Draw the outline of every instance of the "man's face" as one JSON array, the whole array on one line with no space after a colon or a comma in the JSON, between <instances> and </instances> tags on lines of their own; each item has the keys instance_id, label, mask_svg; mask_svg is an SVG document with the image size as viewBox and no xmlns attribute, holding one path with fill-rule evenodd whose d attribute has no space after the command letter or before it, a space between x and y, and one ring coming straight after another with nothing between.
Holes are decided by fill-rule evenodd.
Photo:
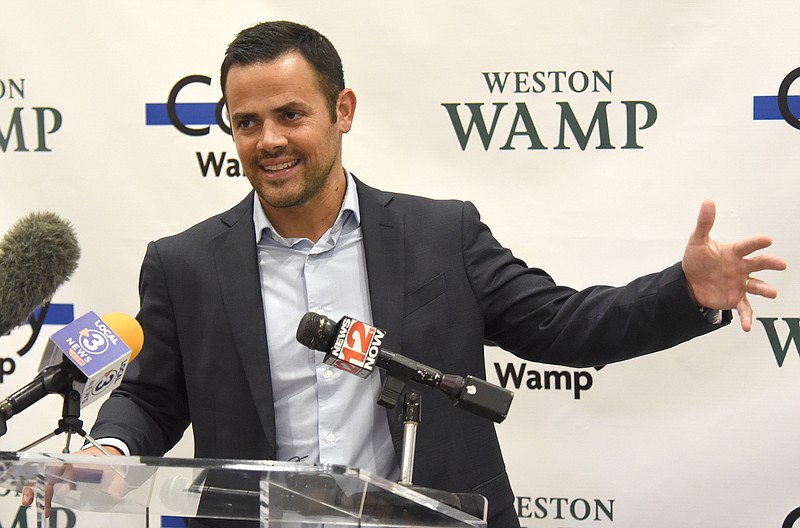
<instances>
[{"instance_id":1,"label":"man's face","mask_svg":"<svg viewBox=\"0 0 800 528\"><path fill-rule=\"evenodd\" d=\"M340 94L336 121L331 123L331 114L315 73L310 65L299 53L290 52L271 62L231 67L226 82L226 101L237 151L245 173L265 208L284 208L314 203L314 199L338 176L344 175L341 163L341 136L350 129L355 102L351 91L345 90Z\"/></svg>"}]
</instances>

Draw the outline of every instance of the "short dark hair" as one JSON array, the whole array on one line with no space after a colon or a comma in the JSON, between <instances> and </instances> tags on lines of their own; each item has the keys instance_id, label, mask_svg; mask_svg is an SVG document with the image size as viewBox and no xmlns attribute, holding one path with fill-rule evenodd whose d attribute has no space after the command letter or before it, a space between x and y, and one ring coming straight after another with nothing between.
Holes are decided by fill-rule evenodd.
<instances>
[{"instance_id":1,"label":"short dark hair","mask_svg":"<svg viewBox=\"0 0 800 528\"><path fill-rule=\"evenodd\" d=\"M336 121L336 105L339 93L345 88L343 70L341 60L336 50L330 41L317 31L304 25L287 21L271 21L261 23L240 32L228 47L221 68L221 86L224 99L226 94L226 80L230 68L235 65L247 65L272 61L289 52L299 52L310 64L317 75L321 89L328 103L332 121Z\"/></svg>"}]
</instances>

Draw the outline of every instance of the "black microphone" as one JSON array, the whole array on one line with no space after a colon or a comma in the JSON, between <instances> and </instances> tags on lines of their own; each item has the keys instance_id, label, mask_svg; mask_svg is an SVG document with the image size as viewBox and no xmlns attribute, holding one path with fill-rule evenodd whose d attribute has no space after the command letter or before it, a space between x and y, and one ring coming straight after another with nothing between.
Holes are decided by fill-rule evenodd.
<instances>
[{"instance_id":1,"label":"black microphone","mask_svg":"<svg viewBox=\"0 0 800 528\"><path fill-rule=\"evenodd\" d=\"M71 224L51 212L34 212L19 220L4 236L0 243L0 335L4 335L17 326L24 323L38 306L51 299L58 287L68 280L77 267L80 251L75 233Z\"/></svg>"},{"instance_id":2,"label":"black microphone","mask_svg":"<svg viewBox=\"0 0 800 528\"><path fill-rule=\"evenodd\" d=\"M364 378L372 374L375 366L386 369L387 377L378 403L386 407L395 407L407 381L411 380L441 391L454 401L454 405L500 424L506 418L514 393L471 375L465 377L444 374L440 371L383 348L382 343L386 333L380 329L346 316L338 322L314 312L308 312L302 318L297 329L296 338L300 343L312 349L325 352L325 363Z\"/></svg>"}]
</instances>

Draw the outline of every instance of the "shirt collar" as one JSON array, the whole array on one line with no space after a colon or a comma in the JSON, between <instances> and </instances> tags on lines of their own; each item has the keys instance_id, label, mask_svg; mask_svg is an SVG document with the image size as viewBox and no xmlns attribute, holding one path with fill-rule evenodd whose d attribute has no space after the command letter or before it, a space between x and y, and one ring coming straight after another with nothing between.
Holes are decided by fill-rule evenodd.
<instances>
[{"instance_id":1,"label":"shirt collar","mask_svg":"<svg viewBox=\"0 0 800 528\"><path fill-rule=\"evenodd\" d=\"M343 229L350 230L360 227L360 211L356 189L355 182L351 174L345 168L346 184L346 190L342 205L336 220L327 233L335 235L336 240ZM299 239L284 239L274 228L263 209L256 192L254 194L253 220L255 229L255 241L257 245L265 237L272 239L284 241L290 246ZM328 238L326 233L319 241Z\"/></svg>"}]
</instances>

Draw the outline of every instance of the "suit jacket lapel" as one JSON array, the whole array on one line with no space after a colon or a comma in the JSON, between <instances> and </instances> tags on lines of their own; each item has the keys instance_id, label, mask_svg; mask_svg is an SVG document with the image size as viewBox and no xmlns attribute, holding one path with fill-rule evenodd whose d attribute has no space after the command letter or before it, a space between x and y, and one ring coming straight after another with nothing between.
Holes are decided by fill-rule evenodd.
<instances>
[{"instance_id":1,"label":"suit jacket lapel","mask_svg":"<svg viewBox=\"0 0 800 528\"><path fill-rule=\"evenodd\" d=\"M361 217L361 224L366 261L370 299L374 325L385 330L387 334L385 342L386 348L397 353L402 353L401 348L402 322L404 293L404 230L402 213L389 209L388 206L392 199L391 195L367 186L356 179Z\"/></svg>"},{"instance_id":2,"label":"suit jacket lapel","mask_svg":"<svg viewBox=\"0 0 800 528\"><path fill-rule=\"evenodd\" d=\"M374 325L387 331L383 347L396 353L402 354L402 340L404 301L405 264L404 251L404 224L402 212L388 208L392 200L391 195L365 185L356 179L361 217L361 224L365 253L372 313ZM386 416L399 464L402 450L403 428L401 417L402 403L398 403L393 409L386 409ZM381 379L385 381L385 372L381 370Z\"/></svg>"},{"instance_id":3,"label":"suit jacket lapel","mask_svg":"<svg viewBox=\"0 0 800 528\"><path fill-rule=\"evenodd\" d=\"M221 221L230 228L214 238L214 255L222 299L235 345L235 350L241 361L271 452L276 453L275 420L262 297L254 230L252 219L253 207L253 191L245 200L222 216Z\"/></svg>"}]
</instances>

